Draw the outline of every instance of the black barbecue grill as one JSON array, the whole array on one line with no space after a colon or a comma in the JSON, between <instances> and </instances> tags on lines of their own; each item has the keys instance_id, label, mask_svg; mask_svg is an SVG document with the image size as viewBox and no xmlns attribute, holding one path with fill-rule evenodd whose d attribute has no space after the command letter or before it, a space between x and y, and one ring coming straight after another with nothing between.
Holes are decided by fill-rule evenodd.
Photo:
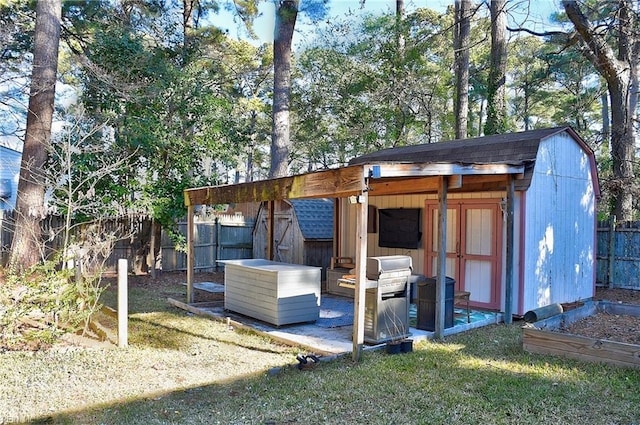
<instances>
[{"instance_id":1,"label":"black barbecue grill","mask_svg":"<svg viewBox=\"0 0 640 425\"><path fill-rule=\"evenodd\" d=\"M367 257L366 274L367 279L365 297L364 334L365 342L375 344L409 336L409 281L412 271L412 260L410 256L395 255L391 256ZM343 286L354 287L354 279L341 279L339 284Z\"/></svg>"}]
</instances>

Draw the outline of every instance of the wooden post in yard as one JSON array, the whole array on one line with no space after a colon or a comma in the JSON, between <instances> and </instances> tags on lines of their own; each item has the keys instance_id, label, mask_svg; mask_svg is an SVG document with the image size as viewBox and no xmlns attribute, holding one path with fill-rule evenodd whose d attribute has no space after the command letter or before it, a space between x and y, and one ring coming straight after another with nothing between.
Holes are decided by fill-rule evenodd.
<instances>
[{"instance_id":1,"label":"wooden post in yard","mask_svg":"<svg viewBox=\"0 0 640 425\"><path fill-rule=\"evenodd\" d=\"M447 221L447 208L448 178L440 175L438 189L439 210L438 217L438 252L435 313L435 331L434 335L436 339L440 339L444 336L446 281L446 243Z\"/></svg>"},{"instance_id":2,"label":"wooden post in yard","mask_svg":"<svg viewBox=\"0 0 640 425\"><path fill-rule=\"evenodd\" d=\"M195 255L194 236L194 216L195 210L193 205L188 205L187 212L187 299L186 303L191 305L194 301L194 293L193 288Z\"/></svg>"},{"instance_id":3,"label":"wooden post in yard","mask_svg":"<svg viewBox=\"0 0 640 425\"><path fill-rule=\"evenodd\" d=\"M356 268L356 282L354 302L354 320L352 340L353 346L352 358L355 362L359 361L364 343L364 320L365 308L366 286L366 268L367 246L368 197L367 192L356 197L357 202L355 203L356 211L356 256L355 260Z\"/></svg>"},{"instance_id":4,"label":"wooden post in yard","mask_svg":"<svg viewBox=\"0 0 640 425\"><path fill-rule=\"evenodd\" d=\"M123 348L128 346L128 285L127 281L128 267L128 263L126 259L118 259L118 308L117 312L118 320L118 347Z\"/></svg>"}]
</instances>

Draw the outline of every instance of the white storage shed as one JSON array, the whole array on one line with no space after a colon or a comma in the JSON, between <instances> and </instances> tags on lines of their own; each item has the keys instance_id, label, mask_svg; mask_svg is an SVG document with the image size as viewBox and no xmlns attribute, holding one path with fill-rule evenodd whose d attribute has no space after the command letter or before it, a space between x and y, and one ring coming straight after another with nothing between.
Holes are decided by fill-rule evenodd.
<instances>
[{"instance_id":1,"label":"white storage shed","mask_svg":"<svg viewBox=\"0 0 640 425\"><path fill-rule=\"evenodd\" d=\"M553 303L567 303L592 297L595 291L596 219L596 203L599 193L594 153L569 126L431 144L392 148L356 158L349 164L378 164L384 162L426 165L454 164L480 167L486 165L524 166L524 171L514 177L514 233L512 249L507 250L506 215L506 191L491 184L491 176L485 176L478 185L465 184L463 175L461 187L450 189L447 198L446 274L456 280L456 291L469 291L472 306L505 312L507 255L512 255L513 271L512 313L521 316L527 311ZM416 189L416 193L388 194L377 196L375 190L369 191L369 222L377 219L377 227L367 235L367 255L412 255L415 272L429 276L435 275L438 256L438 195ZM342 238L338 255L349 256L356 252L354 239ZM356 224L348 202L344 202L342 221L346 230Z\"/></svg>"}]
</instances>

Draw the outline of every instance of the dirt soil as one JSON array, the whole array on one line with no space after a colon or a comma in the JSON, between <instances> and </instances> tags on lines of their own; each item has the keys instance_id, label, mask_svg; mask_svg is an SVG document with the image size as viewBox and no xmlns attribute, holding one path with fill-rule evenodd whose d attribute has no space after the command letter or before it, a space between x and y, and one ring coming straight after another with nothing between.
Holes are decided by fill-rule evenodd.
<instances>
[{"instance_id":1,"label":"dirt soil","mask_svg":"<svg viewBox=\"0 0 640 425\"><path fill-rule=\"evenodd\" d=\"M616 315L601 312L576 322L569 326L562 329L563 332L592 338L609 340L619 342L640 345L640 317L636 317L625 315ZM629 304L640 305L640 290L597 288L596 295L593 300L604 300Z\"/></svg>"}]
</instances>

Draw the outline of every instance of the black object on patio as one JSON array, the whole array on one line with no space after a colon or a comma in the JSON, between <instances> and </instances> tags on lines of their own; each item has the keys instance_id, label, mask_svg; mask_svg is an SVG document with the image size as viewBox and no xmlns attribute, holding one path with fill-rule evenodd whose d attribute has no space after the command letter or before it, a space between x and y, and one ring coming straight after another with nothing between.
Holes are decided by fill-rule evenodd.
<instances>
[{"instance_id":1,"label":"black object on patio","mask_svg":"<svg viewBox=\"0 0 640 425\"><path fill-rule=\"evenodd\" d=\"M416 327L422 330L435 331L436 297L436 292L437 276L431 278L427 278L418 282L418 297L417 322ZM454 319L454 307L455 279L446 275L445 282L445 319L444 327L447 328L453 327Z\"/></svg>"}]
</instances>

